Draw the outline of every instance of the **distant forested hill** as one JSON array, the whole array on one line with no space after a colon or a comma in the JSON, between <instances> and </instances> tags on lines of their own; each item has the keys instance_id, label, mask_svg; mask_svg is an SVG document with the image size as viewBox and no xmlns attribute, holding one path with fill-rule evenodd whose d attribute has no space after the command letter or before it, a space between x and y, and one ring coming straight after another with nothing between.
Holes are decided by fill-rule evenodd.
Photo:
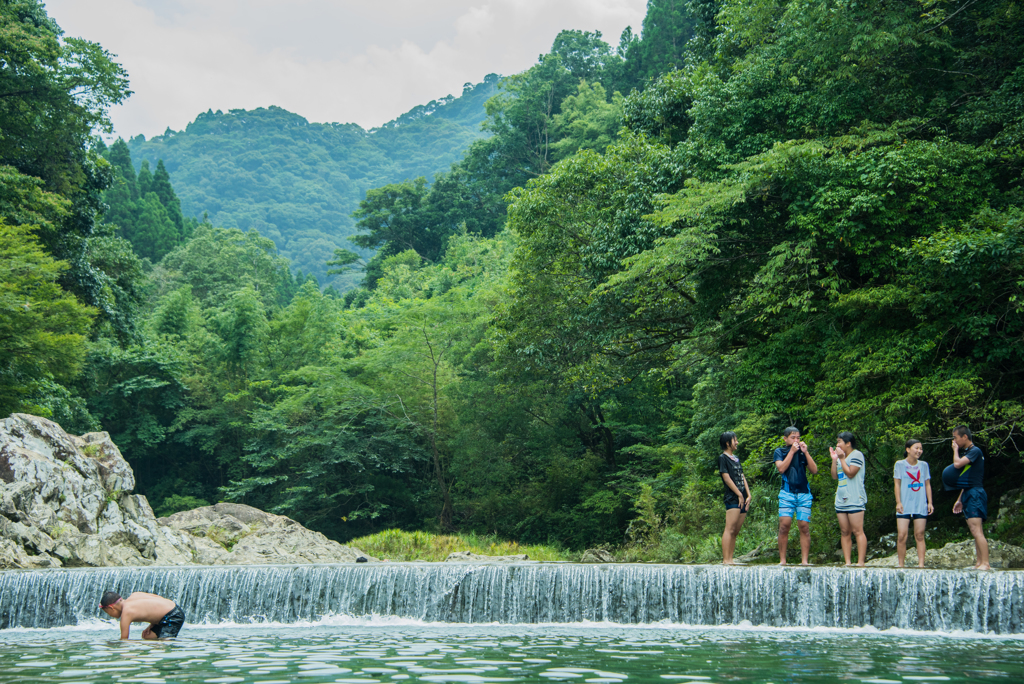
<instances>
[{"instance_id":1,"label":"distant forested hill","mask_svg":"<svg viewBox=\"0 0 1024 684\"><path fill-rule=\"evenodd\" d=\"M486 118L484 104L497 90L498 76L491 74L480 84L466 86L460 97L449 96L415 108L380 128L367 131L355 124L314 123L278 107L201 113L183 132L170 131L148 140L139 135L128 142L132 158L137 167L147 160L152 165L163 159L186 216L200 216L206 211L214 225L256 230L273 240L295 269L316 275L322 284L327 281L325 262L332 258L335 247L354 248L346 239L357 231L351 215L368 189L419 176L431 176L458 161L471 142L484 136L479 124Z\"/></svg>"}]
</instances>

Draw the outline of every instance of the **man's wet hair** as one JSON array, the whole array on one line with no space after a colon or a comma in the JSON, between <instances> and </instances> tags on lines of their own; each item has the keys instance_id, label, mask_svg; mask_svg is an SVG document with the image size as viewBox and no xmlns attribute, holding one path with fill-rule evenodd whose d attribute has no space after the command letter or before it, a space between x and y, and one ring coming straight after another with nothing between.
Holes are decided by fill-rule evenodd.
<instances>
[{"instance_id":1,"label":"man's wet hair","mask_svg":"<svg viewBox=\"0 0 1024 684\"><path fill-rule=\"evenodd\" d=\"M854 447L856 438L854 434L848 431L845 431L838 434L838 439L851 445L851 447Z\"/></svg>"},{"instance_id":2,"label":"man's wet hair","mask_svg":"<svg viewBox=\"0 0 1024 684\"><path fill-rule=\"evenodd\" d=\"M116 602L122 598L117 592L111 591L106 591L102 596L100 603L101 607L108 607Z\"/></svg>"},{"instance_id":3,"label":"man's wet hair","mask_svg":"<svg viewBox=\"0 0 1024 684\"><path fill-rule=\"evenodd\" d=\"M737 438L736 432L728 431L721 434L720 439L720 447L724 450L730 446L733 439Z\"/></svg>"},{"instance_id":4,"label":"man's wet hair","mask_svg":"<svg viewBox=\"0 0 1024 684\"><path fill-rule=\"evenodd\" d=\"M784 429L783 434L782 432L784 438L788 436L793 433L798 433L801 431L796 427L791 426Z\"/></svg>"},{"instance_id":5,"label":"man's wet hair","mask_svg":"<svg viewBox=\"0 0 1024 684\"><path fill-rule=\"evenodd\" d=\"M973 441L973 437L971 432L969 428L965 425L961 425L956 427L953 431L956 435L960 436L964 436Z\"/></svg>"}]
</instances>

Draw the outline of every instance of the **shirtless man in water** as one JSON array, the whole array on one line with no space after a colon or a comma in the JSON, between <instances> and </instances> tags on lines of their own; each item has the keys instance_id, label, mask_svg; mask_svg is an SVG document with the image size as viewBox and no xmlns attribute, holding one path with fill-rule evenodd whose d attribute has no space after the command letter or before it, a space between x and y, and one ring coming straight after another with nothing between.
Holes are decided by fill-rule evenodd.
<instances>
[{"instance_id":1,"label":"shirtless man in water","mask_svg":"<svg viewBox=\"0 0 1024 684\"><path fill-rule=\"evenodd\" d=\"M135 592L123 599L117 592L108 591L103 594L99 608L110 616L120 620L121 640L129 639L129 627L134 622L147 622L151 623L142 633L142 639L151 640L176 637L185 620L184 612L173 601L157 595L143 592Z\"/></svg>"}]
</instances>

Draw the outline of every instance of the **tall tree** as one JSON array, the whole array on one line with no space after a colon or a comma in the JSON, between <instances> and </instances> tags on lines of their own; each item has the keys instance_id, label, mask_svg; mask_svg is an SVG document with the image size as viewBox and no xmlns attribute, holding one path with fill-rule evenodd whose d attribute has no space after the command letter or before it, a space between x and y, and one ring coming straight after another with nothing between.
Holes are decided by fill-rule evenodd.
<instances>
[{"instance_id":1,"label":"tall tree","mask_svg":"<svg viewBox=\"0 0 1024 684\"><path fill-rule=\"evenodd\" d=\"M51 255L69 266L60 274L60 285L99 311L99 320L116 325L117 338L127 340L134 336L134 321L119 310L120 303L110 295L109 275L94 265L89 243L102 202L101 193L113 181L109 165L92 149L94 132L111 130L106 111L130 95L126 73L101 46L78 38L67 38L37 0L13 0L0 4L0 58L5 66L0 72L0 165L10 165L22 175L41 179L43 189L67 199L68 209L57 221L40 227L39 238ZM21 223L16 211L2 217L10 223Z\"/></svg>"},{"instance_id":2,"label":"tall tree","mask_svg":"<svg viewBox=\"0 0 1024 684\"><path fill-rule=\"evenodd\" d=\"M130 199L135 200L139 199L139 194L136 171L132 162L130 150L122 138L118 138L107 150L105 156L120 176L130 192Z\"/></svg>"},{"instance_id":3,"label":"tall tree","mask_svg":"<svg viewBox=\"0 0 1024 684\"><path fill-rule=\"evenodd\" d=\"M80 369L86 349L85 343L92 319L96 312L62 290L57 283L60 273L68 267L49 256L33 233L37 227L29 225L10 226L0 221L0 360L0 413L6 415L15 411L31 411L50 414L53 407L32 405L31 396L40 393L41 385L50 382L71 380Z\"/></svg>"},{"instance_id":4,"label":"tall tree","mask_svg":"<svg viewBox=\"0 0 1024 684\"><path fill-rule=\"evenodd\" d=\"M180 242L180 234L171 217L155 192L150 191L137 202L138 212L131 226L126 227L124 234L139 255L157 262Z\"/></svg>"},{"instance_id":5,"label":"tall tree","mask_svg":"<svg viewBox=\"0 0 1024 684\"><path fill-rule=\"evenodd\" d=\"M609 69L614 69L621 60L603 40L601 31L589 32L578 30L563 30L556 36L550 52L560 58L562 64L575 80L602 81Z\"/></svg>"},{"instance_id":6,"label":"tall tree","mask_svg":"<svg viewBox=\"0 0 1024 684\"><path fill-rule=\"evenodd\" d=\"M0 51L4 64L0 76L0 164L10 164L25 174L42 178L50 190L69 196L86 183L88 174L82 167L87 162L90 137L96 129L111 130L106 109L123 101L130 93L126 74L99 45L77 38L66 38L38 0L10 0L0 5Z\"/></svg>"},{"instance_id":7,"label":"tall tree","mask_svg":"<svg viewBox=\"0 0 1024 684\"><path fill-rule=\"evenodd\" d=\"M161 158L157 164L149 191L155 192L175 226L180 237L184 237L184 222L181 210L180 202L171 184L169 174Z\"/></svg>"},{"instance_id":8,"label":"tall tree","mask_svg":"<svg viewBox=\"0 0 1024 684\"><path fill-rule=\"evenodd\" d=\"M139 172L137 176L137 185L140 198L145 197L149 192L153 191L153 175L150 169L149 161L144 159L141 164Z\"/></svg>"},{"instance_id":9,"label":"tall tree","mask_svg":"<svg viewBox=\"0 0 1024 684\"><path fill-rule=\"evenodd\" d=\"M686 46L695 33L696 22L692 12L693 5L686 0L649 0L641 31L641 39L627 57L639 61L641 78L652 79L664 73L684 66L684 54Z\"/></svg>"}]
</instances>

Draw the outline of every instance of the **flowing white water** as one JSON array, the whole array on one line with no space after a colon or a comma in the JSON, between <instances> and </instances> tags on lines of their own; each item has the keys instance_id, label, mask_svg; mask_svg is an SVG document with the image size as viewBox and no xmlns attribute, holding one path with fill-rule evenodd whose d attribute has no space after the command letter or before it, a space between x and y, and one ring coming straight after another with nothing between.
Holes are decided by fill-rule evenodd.
<instances>
[{"instance_id":1,"label":"flowing white water","mask_svg":"<svg viewBox=\"0 0 1024 684\"><path fill-rule=\"evenodd\" d=\"M739 625L748 623L755 626L901 629L924 631L1024 634L1024 573L925 570L634 565L389 563L291 566L110 568L9 571L0 573L0 628L23 627L43 628L77 624L101 616L97 601L104 590L153 592L173 599L186 611L189 623L230 621L234 623L318 621L325 616L390 616L431 622L536 624L596 622L631 624Z\"/></svg>"}]
</instances>

